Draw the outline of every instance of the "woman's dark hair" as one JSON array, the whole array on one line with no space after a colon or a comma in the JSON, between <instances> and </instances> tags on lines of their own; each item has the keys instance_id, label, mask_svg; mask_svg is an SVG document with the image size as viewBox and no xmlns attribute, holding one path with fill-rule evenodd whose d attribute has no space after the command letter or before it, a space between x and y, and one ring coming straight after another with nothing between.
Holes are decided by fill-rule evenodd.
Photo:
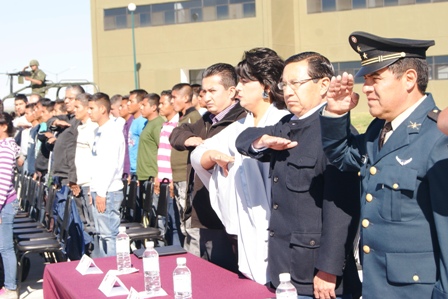
<instances>
[{"instance_id":1,"label":"woman's dark hair","mask_svg":"<svg viewBox=\"0 0 448 299\"><path fill-rule=\"evenodd\" d=\"M240 79L244 79L252 81L257 81L261 84L270 89L269 95L271 100L277 108L281 109L285 108L285 105L283 95L283 91L278 88L277 84L280 82L284 66L284 62L273 49L266 48L254 48L244 53L242 60L238 64L236 68L237 75Z\"/></svg>"},{"instance_id":2,"label":"woman's dark hair","mask_svg":"<svg viewBox=\"0 0 448 299\"><path fill-rule=\"evenodd\" d=\"M7 126L7 133L9 137L13 137L14 134L13 119L11 115L5 112L4 112L0 114L0 125L2 125L6 124Z\"/></svg>"}]
</instances>

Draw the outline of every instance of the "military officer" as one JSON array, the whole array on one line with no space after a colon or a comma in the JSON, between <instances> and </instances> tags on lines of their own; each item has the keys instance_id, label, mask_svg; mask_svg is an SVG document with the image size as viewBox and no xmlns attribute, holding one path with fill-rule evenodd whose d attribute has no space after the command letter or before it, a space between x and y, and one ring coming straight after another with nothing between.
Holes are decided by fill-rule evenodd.
<instances>
[{"instance_id":1,"label":"military officer","mask_svg":"<svg viewBox=\"0 0 448 299\"><path fill-rule=\"evenodd\" d=\"M320 117L324 150L330 161L344 171L359 171L361 183L361 259L363 266L363 298L448 298L448 207L446 178L448 174L448 138L437 129L436 117L438 111L431 93L425 93L428 81L428 67L425 57L426 51L435 41L384 38L363 32L353 32L349 38L350 45L361 57L361 68L356 76L364 76L363 91L367 97L370 114L375 117L365 134L353 136L348 129L350 122L350 111L358 104L358 97L353 91L353 76L345 73L341 76L333 77L327 95L327 106L323 109Z\"/></svg>"},{"instance_id":2,"label":"military officer","mask_svg":"<svg viewBox=\"0 0 448 299\"><path fill-rule=\"evenodd\" d=\"M30 81L31 86L33 95L34 94L38 94L43 97L45 96L45 89L44 91L46 75L40 68L39 70L39 62L34 59L30 61L29 66L31 68L31 76L25 76L25 80ZM29 67L25 66L23 70L24 71Z\"/></svg>"}]
</instances>

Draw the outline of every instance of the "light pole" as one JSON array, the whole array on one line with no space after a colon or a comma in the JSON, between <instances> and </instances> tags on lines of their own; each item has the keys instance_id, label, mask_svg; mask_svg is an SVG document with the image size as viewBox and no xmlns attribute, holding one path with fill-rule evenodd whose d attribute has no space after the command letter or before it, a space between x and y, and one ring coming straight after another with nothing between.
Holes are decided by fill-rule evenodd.
<instances>
[{"instance_id":1,"label":"light pole","mask_svg":"<svg viewBox=\"0 0 448 299\"><path fill-rule=\"evenodd\" d=\"M70 70L75 69L76 69L76 66L71 66L71 67L62 71L58 72L54 73L56 72L52 72L47 70L45 71L51 74L55 75L56 79L55 82L59 82L58 79L59 74L61 74Z\"/></svg>"},{"instance_id":2,"label":"light pole","mask_svg":"<svg viewBox=\"0 0 448 299\"><path fill-rule=\"evenodd\" d=\"M134 75L134 77L135 89L139 89L139 86L137 78L137 70L136 57L135 38L134 30L135 26L134 19L134 12L136 9L136 5L133 3L129 3L128 6L128 10L129 10L131 14L132 32L132 37L133 55Z\"/></svg>"}]
</instances>

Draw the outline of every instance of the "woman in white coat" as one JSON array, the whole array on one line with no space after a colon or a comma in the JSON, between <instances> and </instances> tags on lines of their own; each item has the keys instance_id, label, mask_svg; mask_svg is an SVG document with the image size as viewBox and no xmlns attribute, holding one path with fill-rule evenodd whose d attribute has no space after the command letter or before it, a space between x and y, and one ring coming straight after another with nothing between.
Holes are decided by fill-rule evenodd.
<instances>
[{"instance_id":1,"label":"woman in white coat","mask_svg":"<svg viewBox=\"0 0 448 299\"><path fill-rule=\"evenodd\" d=\"M284 63L274 50L266 48L256 48L244 53L243 59L236 68L239 78L239 82L236 88L239 101L242 107L248 111L248 116L232 124L218 134L206 140L192 152L191 159L192 165L204 184L209 189L211 205L223 223L228 234L237 238L239 271L249 278L261 284L265 284L271 280L267 276L267 251L268 227L271 205L271 186L269 177L269 163L263 163L238 153L235 147L235 141L238 135L248 127L262 127L275 124L284 116L290 113L284 109L283 94L276 85L280 81Z\"/></svg>"}]
</instances>

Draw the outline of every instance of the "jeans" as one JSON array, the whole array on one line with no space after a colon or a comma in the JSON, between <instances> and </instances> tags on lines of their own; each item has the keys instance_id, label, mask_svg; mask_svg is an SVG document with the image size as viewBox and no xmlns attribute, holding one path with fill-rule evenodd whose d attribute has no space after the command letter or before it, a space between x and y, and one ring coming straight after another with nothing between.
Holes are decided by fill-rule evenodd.
<instances>
[{"instance_id":1,"label":"jeans","mask_svg":"<svg viewBox=\"0 0 448 299\"><path fill-rule=\"evenodd\" d=\"M96 209L93 204L89 204L90 196L88 195L90 192L90 186L84 186L80 187L82 188L81 192L79 196L80 197L82 201L82 205L83 213L86 223L85 222L84 230L89 233L96 233L95 225L94 221L93 212L94 207Z\"/></svg>"},{"instance_id":2,"label":"jeans","mask_svg":"<svg viewBox=\"0 0 448 299\"><path fill-rule=\"evenodd\" d=\"M17 213L19 205L18 198L12 202L5 204L0 214L1 218L0 231L0 252L3 262L5 279L4 284L7 289L11 290L15 290L17 287L16 277L17 275L17 260L16 255L14 250L13 237L13 224L14 218Z\"/></svg>"},{"instance_id":3,"label":"jeans","mask_svg":"<svg viewBox=\"0 0 448 299\"><path fill-rule=\"evenodd\" d=\"M98 243L99 243L98 250L95 249L96 252L95 257L116 256L116 237L118 233L118 229L120 224L120 211L119 211L123 198L123 190L118 190L120 191L107 192L106 199L106 209L104 213L99 213L96 207L96 199L97 195L96 192L91 192L93 211L95 226L99 238Z\"/></svg>"},{"instance_id":4,"label":"jeans","mask_svg":"<svg viewBox=\"0 0 448 299\"><path fill-rule=\"evenodd\" d=\"M175 200L168 195L167 201L168 207L168 220L163 217L157 219L159 228L161 230L161 234L165 236L168 244L164 245L181 245L179 237L179 231L180 223L178 226L178 218L176 218L173 201ZM156 210L158 205L159 195L154 193L153 196L153 205ZM167 228L167 231L164 229ZM168 223L165 222L168 221Z\"/></svg>"}]
</instances>

